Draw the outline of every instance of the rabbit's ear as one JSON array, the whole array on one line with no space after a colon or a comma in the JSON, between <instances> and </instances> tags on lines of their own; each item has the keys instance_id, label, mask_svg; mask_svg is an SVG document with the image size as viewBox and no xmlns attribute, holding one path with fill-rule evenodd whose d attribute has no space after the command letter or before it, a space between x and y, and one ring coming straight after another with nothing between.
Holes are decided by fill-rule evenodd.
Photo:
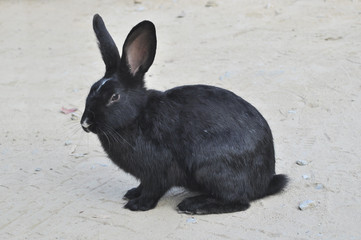
<instances>
[{"instance_id":1,"label":"rabbit's ear","mask_svg":"<svg viewBox=\"0 0 361 240\"><path fill-rule=\"evenodd\" d=\"M153 23L149 21L143 21L135 26L130 32L127 37L123 46L122 65L127 65L121 67L126 67L132 76L138 75L143 76L147 72L149 68L152 64L155 56L157 43L155 27Z\"/></svg>"},{"instance_id":2,"label":"rabbit's ear","mask_svg":"<svg viewBox=\"0 0 361 240\"><path fill-rule=\"evenodd\" d=\"M93 28L95 33L98 40L99 49L100 49L103 60L106 66L106 75L114 73L117 69L118 64L120 60L119 52L116 45L111 36L107 30L103 21L101 17L97 14L95 14L93 18Z\"/></svg>"}]
</instances>

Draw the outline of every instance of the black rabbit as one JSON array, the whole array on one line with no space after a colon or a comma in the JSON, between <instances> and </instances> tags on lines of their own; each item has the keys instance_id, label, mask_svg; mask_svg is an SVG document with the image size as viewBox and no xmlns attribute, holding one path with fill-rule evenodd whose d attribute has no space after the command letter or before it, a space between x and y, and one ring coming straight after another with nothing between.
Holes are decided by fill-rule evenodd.
<instances>
[{"instance_id":1,"label":"black rabbit","mask_svg":"<svg viewBox=\"0 0 361 240\"><path fill-rule=\"evenodd\" d=\"M85 110L81 120L81 125L86 132L96 133L108 157L122 169L136 177L141 182L138 187L130 190L123 196L129 200L125 207L131 210L148 210L154 208L161 197L173 186L181 186L201 194L197 196L187 198L178 205L179 212L195 214L223 213L246 210L250 205L250 201L280 192L287 185L287 176L275 174L275 161L273 141L271 131L266 121L254 107L230 91L215 87L203 85L183 86L171 89L164 92L145 89L144 84L144 75L153 62L156 50L156 36L154 24L144 20L131 30L124 43L122 57L99 15L94 15L93 26L106 68L105 76L92 86L86 101Z\"/></svg>"}]
</instances>

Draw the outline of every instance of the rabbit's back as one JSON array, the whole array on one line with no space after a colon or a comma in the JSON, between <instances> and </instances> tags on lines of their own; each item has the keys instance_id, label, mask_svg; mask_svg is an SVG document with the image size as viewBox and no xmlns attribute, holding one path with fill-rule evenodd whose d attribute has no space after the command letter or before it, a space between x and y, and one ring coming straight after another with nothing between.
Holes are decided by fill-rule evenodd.
<instances>
[{"instance_id":1,"label":"rabbit's back","mask_svg":"<svg viewBox=\"0 0 361 240\"><path fill-rule=\"evenodd\" d=\"M242 145L245 151L253 151L256 146L254 144L260 141L272 140L271 132L267 123L260 113L250 104L230 91L216 87L204 85L193 85L174 88L165 92L166 101L171 102L171 113L170 118L175 118L179 121L178 132L181 135L181 139L189 141L195 144L203 141L218 145L222 145L222 143L235 141L237 145Z\"/></svg>"}]
</instances>

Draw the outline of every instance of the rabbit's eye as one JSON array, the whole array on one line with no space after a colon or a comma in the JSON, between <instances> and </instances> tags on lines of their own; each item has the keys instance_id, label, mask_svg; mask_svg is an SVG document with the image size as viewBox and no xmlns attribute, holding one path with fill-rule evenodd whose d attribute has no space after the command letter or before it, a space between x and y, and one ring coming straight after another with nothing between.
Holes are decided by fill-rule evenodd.
<instances>
[{"instance_id":1,"label":"rabbit's eye","mask_svg":"<svg viewBox=\"0 0 361 240\"><path fill-rule=\"evenodd\" d=\"M120 95L118 94L113 94L111 98L111 102L114 102L119 100L120 99Z\"/></svg>"}]
</instances>

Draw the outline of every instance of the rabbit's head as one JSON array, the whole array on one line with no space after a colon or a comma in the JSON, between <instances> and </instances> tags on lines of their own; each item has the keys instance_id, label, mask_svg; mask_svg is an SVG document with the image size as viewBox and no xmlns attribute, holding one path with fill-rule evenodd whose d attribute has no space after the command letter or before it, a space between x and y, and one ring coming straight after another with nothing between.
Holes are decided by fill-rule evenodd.
<instances>
[{"instance_id":1,"label":"rabbit's head","mask_svg":"<svg viewBox=\"0 0 361 240\"><path fill-rule=\"evenodd\" d=\"M132 29L128 35L123 46L122 58L120 57L119 52L115 43L107 30L101 17L96 14L93 19L93 26L98 42L99 47L106 69L104 77L93 84L88 95L84 112L81 121L81 125L86 132L91 132L99 134L106 132L110 129L116 129L132 122L137 116L141 108L145 101L144 76L153 62L156 50L156 35L153 23L146 21L141 22Z\"/></svg>"}]
</instances>

